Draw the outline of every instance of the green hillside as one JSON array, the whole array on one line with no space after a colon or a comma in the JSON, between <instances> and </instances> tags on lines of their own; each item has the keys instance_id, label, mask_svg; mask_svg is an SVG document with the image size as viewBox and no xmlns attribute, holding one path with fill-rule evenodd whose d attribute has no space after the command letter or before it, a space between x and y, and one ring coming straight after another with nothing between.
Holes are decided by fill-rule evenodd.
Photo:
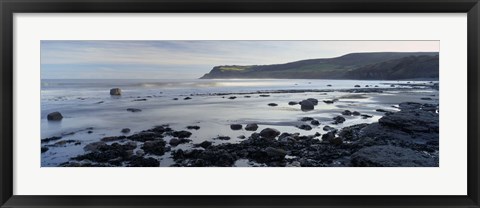
<instances>
[{"instance_id":1,"label":"green hillside","mask_svg":"<svg viewBox=\"0 0 480 208\"><path fill-rule=\"evenodd\" d=\"M438 78L438 53L434 52L418 52L408 53L386 52L380 52L378 53L353 53L334 58L304 60L282 64L266 65L254 65L248 66L232 65L216 66L208 73L204 75L201 79L239 78L256 78L303 79L401 79Z\"/></svg>"}]
</instances>

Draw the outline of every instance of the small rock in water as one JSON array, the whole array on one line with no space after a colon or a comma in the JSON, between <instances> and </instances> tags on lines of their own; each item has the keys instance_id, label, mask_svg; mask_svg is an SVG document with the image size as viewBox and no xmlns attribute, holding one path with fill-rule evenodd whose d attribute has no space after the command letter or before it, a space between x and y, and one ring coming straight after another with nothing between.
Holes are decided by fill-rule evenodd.
<instances>
[{"instance_id":1,"label":"small rock in water","mask_svg":"<svg viewBox=\"0 0 480 208\"><path fill-rule=\"evenodd\" d=\"M289 103L288 101L288 105L297 105L298 103L299 102L290 101Z\"/></svg>"},{"instance_id":2,"label":"small rock in water","mask_svg":"<svg viewBox=\"0 0 480 208\"><path fill-rule=\"evenodd\" d=\"M47 120L52 121L59 121L63 119L63 117L61 113L59 112L53 112L47 115Z\"/></svg>"},{"instance_id":3,"label":"small rock in water","mask_svg":"<svg viewBox=\"0 0 480 208\"><path fill-rule=\"evenodd\" d=\"M332 87L332 85L328 84L327 87Z\"/></svg>"},{"instance_id":4,"label":"small rock in water","mask_svg":"<svg viewBox=\"0 0 480 208\"><path fill-rule=\"evenodd\" d=\"M131 108L127 108L126 110L130 112L141 112L142 110L141 109Z\"/></svg>"},{"instance_id":5,"label":"small rock in water","mask_svg":"<svg viewBox=\"0 0 480 208\"><path fill-rule=\"evenodd\" d=\"M178 100L178 98L173 98L173 100Z\"/></svg>"},{"instance_id":6,"label":"small rock in water","mask_svg":"<svg viewBox=\"0 0 480 208\"><path fill-rule=\"evenodd\" d=\"M336 101L332 100L323 100L324 103L328 104L332 104Z\"/></svg>"},{"instance_id":7,"label":"small rock in water","mask_svg":"<svg viewBox=\"0 0 480 208\"><path fill-rule=\"evenodd\" d=\"M310 130L313 128L311 126L304 124L303 124L299 126L296 126L300 129L306 130Z\"/></svg>"},{"instance_id":8,"label":"small rock in water","mask_svg":"<svg viewBox=\"0 0 480 208\"><path fill-rule=\"evenodd\" d=\"M369 87L369 85L365 85L365 87Z\"/></svg>"},{"instance_id":9,"label":"small rock in water","mask_svg":"<svg viewBox=\"0 0 480 208\"><path fill-rule=\"evenodd\" d=\"M218 136L215 138L213 139L220 140L228 140L232 139L228 136Z\"/></svg>"},{"instance_id":10,"label":"small rock in water","mask_svg":"<svg viewBox=\"0 0 480 208\"><path fill-rule=\"evenodd\" d=\"M274 103L269 103L268 106L273 106L271 107L278 106L278 104Z\"/></svg>"},{"instance_id":11,"label":"small rock in water","mask_svg":"<svg viewBox=\"0 0 480 208\"><path fill-rule=\"evenodd\" d=\"M238 98L236 96L232 96L227 99L233 99L231 100Z\"/></svg>"},{"instance_id":12,"label":"small rock in water","mask_svg":"<svg viewBox=\"0 0 480 208\"><path fill-rule=\"evenodd\" d=\"M270 95L262 94L258 96L262 97L270 97Z\"/></svg>"},{"instance_id":13,"label":"small rock in water","mask_svg":"<svg viewBox=\"0 0 480 208\"><path fill-rule=\"evenodd\" d=\"M422 98L419 99L423 100L432 100L432 98L426 97Z\"/></svg>"},{"instance_id":14,"label":"small rock in water","mask_svg":"<svg viewBox=\"0 0 480 208\"><path fill-rule=\"evenodd\" d=\"M192 134L191 132L182 130L180 131L176 131L172 132L172 136L180 138L187 138L191 136Z\"/></svg>"},{"instance_id":15,"label":"small rock in water","mask_svg":"<svg viewBox=\"0 0 480 208\"><path fill-rule=\"evenodd\" d=\"M320 122L316 120L312 120L311 123L311 124L316 126L320 125Z\"/></svg>"},{"instance_id":16,"label":"small rock in water","mask_svg":"<svg viewBox=\"0 0 480 208\"><path fill-rule=\"evenodd\" d=\"M258 125L256 124L247 124L245 128L245 130L250 131L256 131L258 129Z\"/></svg>"},{"instance_id":17,"label":"small rock in water","mask_svg":"<svg viewBox=\"0 0 480 208\"><path fill-rule=\"evenodd\" d=\"M192 129L197 130L201 129L200 128L199 126L188 126L185 128L192 130Z\"/></svg>"},{"instance_id":18,"label":"small rock in water","mask_svg":"<svg viewBox=\"0 0 480 208\"><path fill-rule=\"evenodd\" d=\"M318 105L318 100L313 98L309 98L306 100L310 101L313 105Z\"/></svg>"},{"instance_id":19,"label":"small rock in water","mask_svg":"<svg viewBox=\"0 0 480 208\"><path fill-rule=\"evenodd\" d=\"M336 129L327 125L323 127L323 130L326 131L335 131Z\"/></svg>"},{"instance_id":20,"label":"small rock in water","mask_svg":"<svg viewBox=\"0 0 480 208\"><path fill-rule=\"evenodd\" d=\"M352 112L352 114L353 116L357 116L362 115L357 111L356 111Z\"/></svg>"},{"instance_id":21,"label":"small rock in water","mask_svg":"<svg viewBox=\"0 0 480 208\"><path fill-rule=\"evenodd\" d=\"M231 130L241 130L242 129L242 125L240 124L231 124L230 126Z\"/></svg>"},{"instance_id":22,"label":"small rock in water","mask_svg":"<svg viewBox=\"0 0 480 208\"><path fill-rule=\"evenodd\" d=\"M333 118L334 122L334 124L338 124L343 123L346 119L344 117L340 116L337 116Z\"/></svg>"},{"instance_id":23,"label":"small rock in water","mask_svg":"<svg viewBox=\"0 0 480 208\"><path fill-rule=\"evenodd\" d=\"M98 148L107 144L104 142L92 142L94 143L90 143L86 145L83 149L86 151L96 151L98 149L100 149Z\"/></svg>"},{"instance_id":24,"label":"small rock in water","mask_svg":"<svg viewBox=\"0 0 480 208\"><path fill-rule=\"evenodd\" d=\"M193 98L190 97L185 97L184 100L189 100Z\"/></svg>"},{"instance_id":25,"label":"small rock in water","mask_svg":"<svg viewBox=\"0 0 480 208\"><path fill-rule=\"evenodd\" d=\"M302 112L303 111L309 111L314 110L314 105L311 101L307 100L304 100L300 102Z\"/></svg>"},{"instance_id":26,"label":"small rock in water","mask_svg":"<svg viewBox=\"0 0 480 208\"><path fill-rule=\"evenodd\" d=\"M342 112L342 115L349 116L353 115L352 114L352 112L348 110L346 110Z\"/></svg>"},{"instance_id":27,"label":"small rock in water","mask_svg":"<svg viewBox=\"0 0 480 208\"><path fill-rule=\"evenodd\" d=\"M243 97L247 98L250 98L252 96L247 95Z\"/></svg>"},{"instance_id":28,"label":"small rock in water","mask_svg":"<svg viewBox=\"0 0 480 208\"><path fill-rule=\"evenodd\" d=\"M359 88L360 86L361 85L356 85L353 87Z\"/></svg>"},{"instance_id":29,"label":"small rock in water","mask_svg":"<svg viewBox=\"0 0 480 208\"><path fill-rule=\"evenodd\" d=\"M375 87L380 87L377 85L375 85Z\"/></svg>"},{"instance_id":30,"label":"small rock in water","mask_svg":"<svg viewBox=\"0 0 480 208\"><path fill-rule=\"evenodd\" d=\"M373 116L365 114L360 115L362 116L362 119L372 118Z\"/></svg>"},{"instance_id":31,"label":"small rock in water","mask_svg":"<svg viewBox=\"0 0 480 208\"><path fill-rule=\"evenodd\" d=\"M121 130L121 133L129 133L131 130L129 128L125 128Z\"/></svg>"},{"instance_id":32,"label":"small rock in water","mask_svg":"<svg viewBox=\"0 0 480 208\"><path fill-rule=\"evenodd\" d=\"M280 132L278 130L271 128L266 128L262 130L259 135L262 137L272 139L278 136L279 134L280 136Z\"/></svg>"},{"instance_id":33,"label":"small rock in water","mask_svg":"<svg viewBox=\"0 0 480 208\"><path fill-rule=\"evenodd\" d=\"M142 99L135 99L132 101L146 101L148 100L144 98Z\"/></svg>"},{"instance_id":34,"label":"small rock in water","mask_svg":"<svg viewBox=\"0 0 480 208\"><path fill-rule=\"evenodd\" d=\"M121 95L121 89L119 88L113 88L111 89L110 90L110 95L119 96Z\"/></svg>"},{"instance_id":35,"label":"small rock in water","mask_svg":"<svg viewBox=\"0 0 480 208\"><path fill-rule=\"evenodd\" d=\"M182 139L172 138L169 142L170 145L172 146L176 146L180 144L187 143L191 141L190 139L180 138Z\"/></svg>"},{"instance_id":36,"label":"small rock in water","mask_svg":"<svg viewBox=\"0 0 480 208\"><path fill-rule=\"evenodd\" d=\"M237 138L241 139L245 139L246 137L243 135L238 136Z\"/></svg>"},{"instance_id":37,"label":"small rock in water","mask_svg":"<svg viewBox=\"0 0 480 208\"><path fill-rule=\"evenodd\" d=\"M311 117L304 117L299 120L305 122L307 121L311 121L315 119Z\"/></svg>"},{"instance_id":38,"label":"small rock in water","mask_svg":"<svg viewBox=\"0 0 480 208\"><path fill-rule=\"evenodd\" d=\"M391 87L395 87L395 85L393 84L391 85L389 86Z\"/></svg>"}]
</instances>

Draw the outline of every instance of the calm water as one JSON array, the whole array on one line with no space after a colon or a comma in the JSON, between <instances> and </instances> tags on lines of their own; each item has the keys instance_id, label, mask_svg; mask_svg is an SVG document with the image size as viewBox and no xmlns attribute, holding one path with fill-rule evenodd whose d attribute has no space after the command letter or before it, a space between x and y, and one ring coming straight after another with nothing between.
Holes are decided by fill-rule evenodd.
<instances>
[{"instance_id":1,"label":"calm water","mask_svg":"<svg viewBox=\"0 0 480 208\"><path fill-rule=\"evenodd\" d=\"M53 148L42 155L42 166L55 166L71 157L83 153L82 147L86 144L97 141L102 137L124 135L119 131L124 128L131 128L131 134L157 125L168 124L176 130L181 130L190 125L199 125L201 130L191 130L193 143L209 140L219 135L225 135L233 138L229 142L238 142L237 137L241 135L249 136L252 132L230 130L229 125L233 123L244 124L254 122L260 125L259 131L266 127L276 128L283 132L298 132L309 135L322 131L323 123L331 122L331 118L346 109L354 110L375 116L369 119L352 118L341 124L337 128L362 122L367 123L375 122L382 114L374 111L379 108L395 110L392 106L404 101L419 101L422 96L438 93L427 89L419 93L403 94L399 95L394 92L367 95L363 97L348 97L348 93L333 92L325 93L291 93L273 94L269 97L261 97L257 94L252 94L250 99L240 95L214 96L190 96L192 94L255 92L261 90L314 89L352 89L354 85L387 87L400 82L394 81L310 80L42 80L41 101L41 138L64 135L64 139L71 139L81 141L83 145ZM299 101L311 97L321 101L314 111L302 112L299 106L289 106L288 101ZM319 120L322 125L310 131L301 130L295 127L298 119L305 116L310 116ZM45 115L55 111L61 112L65 118L60 122L48 122ZM122 96L109 96L109 90L115 87L122 88ZM341 100L333 105L325 104L320 100L339 98ZM139 108L141 112L134 113L126 111L127 108ZM278 103L277 107L269 107L267 103ZM236 100L227 99L231 96L237 96ZM182 100L189 95L192 100ZM93 133L88 133L87 128L92 128ZM135 101L135 99L148 99L145 101ZM163 166L169 163L164 161ZM226 141L214 141L220 143ZM163 159L168 160L166 155Z\"/></svg>"}]
</instances>

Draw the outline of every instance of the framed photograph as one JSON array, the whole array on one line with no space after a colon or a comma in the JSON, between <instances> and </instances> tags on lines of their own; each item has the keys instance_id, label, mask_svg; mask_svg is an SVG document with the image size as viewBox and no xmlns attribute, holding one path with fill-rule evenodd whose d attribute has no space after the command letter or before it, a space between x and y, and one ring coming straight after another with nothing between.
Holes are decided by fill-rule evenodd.
<instances>
[{"instance_id":1,"label":"framed photograph","mask_svg":"<svg viewBox=\"0 0 480 208\"><path fill-rule=\"evenodd\" d=\"M316 1L263 0L250 2L236 1L97 0L89 1L2 1L1 5L1 100L2 129L0 133L0 203L1 207L335 207L383 206L408 207L430 206L479 207L478 101L479 87L479 0L453 1Z\"/></svg>"}]
</instances>

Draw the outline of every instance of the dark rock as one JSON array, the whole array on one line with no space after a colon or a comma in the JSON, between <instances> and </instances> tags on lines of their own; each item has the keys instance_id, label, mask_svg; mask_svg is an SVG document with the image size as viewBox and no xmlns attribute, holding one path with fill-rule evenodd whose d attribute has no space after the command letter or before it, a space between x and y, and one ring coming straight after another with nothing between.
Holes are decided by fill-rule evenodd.
<instances>
[{"instance_id":1,"label":"dark rock","mask_svg":"<svg viewBox=\"0 0 480 208\"><path fill-rule=\"evenodd\" d=\"M52 121L59 121L63 119L63 117L61 113L59 112L51 112L53 113L49 113L47 116L47 120Z\"/></svg>"},{"instance_id":2,"label":"dark rock","mask_svg":"<svg viewBox=\"0 0 480 208\"><path fill-rule=\"evenodd\" d=\"M370 124L358 124L356 125L350 126L342 128L340 132L339 133L339 137L340 137L347 141L356 141L360 139L360 131L364 128Z\"/></svg>"},{"instance_id":3,"label":"dark rock","mask_svg":"<svg viewBox=\"0 0 480 208\"><path fill-rule=\"evenodd\" d=\"M189 138L192 134L191 132L182 130L180 131L175 131L171 133L172 136L180 138Z\"/></svg>"},{"instance_id":4,"label":"dark rock","mask_svg":"<svg viewBox=\"0 0 480 208\"><path fill-rule=\"evenodd\" d=\"M105 146L107 144L104 142L92 142L94 143L90 143L86 145L83 149L86 151L94 151L98 150L101 146Z\"/></svg>"},{"instance_id":5,"label":"dark rock","mask_svg":"<svg viewBox=\"0 0 480 208\"><path fill-rule=\"evenodd\" d=\"M228 140L232 139L228 136L218 136L215 138L213 139L220 140Z\"/></svg>"},{"instance_id":6,"label":"dark rock","mask_svg":"<svg viewBox=\"0 0 480 208\"><path fill-rule=\"evenodd\" d=\"M242 129L242 125L240 124L231 124L230 126L231 130L241 130Z\"/></svg>"},{"instance_id":7,"label":"dark rock","mask_svg":"<svg viewBox=\"0 0 480 208\"><path fill-rule=\"evenodd\" d=\"M245 126L245 130L250 131L256 131L258 129L258 125L256 124L248 124Z\"/></svg>"},{"instance_id":8,"label":"dark rock","mask_svg":"<svg viewBox=\"0 0 480 208\"><path fill-rule=\"evenodd\" d=\"M303 111L307 111L314 110L314 105L311 101L307 100L304 100L300 102L302 112Z\"/></svg>"},{"instance_id":9,"label":"dark rock","mask_svg":"<svg viewBox=\"0 0 480 208\"><path fill-rule=\"evenodd\" d=\"M198 126L187 126L186 128L190 130L195 129L193 130L198 130L201 128Z\"/></svg>"},{"instance_id":10,"label":"dark rock","mask_svg":"<svg viewBox=\"0 0 480 208\"><path fill-rule=\"evenodd\" d=\"M426 154L409 149L387 145L377 146L366 147L354 153L351 158L351 162L353 166L368 167L438 167L439 163L438 158L432 157Z\"/></svg>"},{"instance_id":11,"label":"dark rock","mask_svg":"<svg viewBox=\"0 0 480 208\"><path fill-rule=\"evenodd\" d=\"M305 122L307 121L311 121L315 119L311 117L304 117L299 120Z\"/></svg>"},{"instance_id":12,"label":"dark rock","mask_svg":"<svg viewBox=\"0 0 480 208\"><path fill-rule=\"evenodd\" d=\"M125 133L125 134L130 132L131 130L129 128L125 128L121 130L121 133Z\"/></svg>"},{"instance_id":13,"label":"dark rock","mask_svg":"<svg viewBox=\"0 0 480 208\"><path fill-rule=\"evenodd\" d=\"M247 98L250 98L252 96L247 95L243 97Z\"/></svg>"},{"instance_id":14,"label":"dark rock","mask_svg":"<svg viewBox=\"0 0 480 208\"><path fill-rule=\"evenodd\" d=\"M240 139L244 139L247 138L243 135L241 135L236 138Z\"/></svg>"},{"instance_id":15,"label":"dark rock","mask_svg":"<svg viewBox=\"0 0 480 208\"><path fill-rule=\"evenodd\" d=\"M331 132L327 132L327 133L322 135L322 140L325 141L329 142L335 138L335 133L337 132L333 131L329 131Z\"/></svg>"},{"instance_id":16,"label":"dark rock","mask_svg":"<svg viewBox=\"0 0 480 208\"><path fill-rule=\"evenodd\" d=\"M178 100L178 98L173 98L173 100Z\"/></svg>"},{"instance_id":17,"label":"dark rock","mask_svg":"<svg viewBox=\"0 0 480 208\"><path fill-rule=\"evenodd\" d=\"M132 101L147 101L147 99L143 99L145 98L141 99L135 99Z\"/></svg>"},{"instance_id":18,"label":"dark rock","mask_svg":"<svg viewBox=\"0 0 480 208\"><path fill-rule=\"evenodd\" d=\"M339 137L336 137L328 141L332 144L337 145L341 145L343 143L343 139Z\"/></svg>"},{"instance_id":19,"label":"dark rock","mask_svg":"<svg viewBox=\"0 0 480 208\"><path fill-rule=\"evenodd\" d=\"M274 160L283 160L287 154L287 152L285 150L271 147L267 147L265 150L265 151L269 157L270 157Z\"/></svg>"},{"instance_id":20,"label":"dark rock","mask_svg":"<svg viewBox=\"0 0 480 208\"><path fill-rule=\"evenodd\" d=\"M361 114L357 111L355 111L351 113L353 114L351 115L356 116L360 116Z\"/></svg>"},{"instance_id":21,"label":"dark rock","mask_svg":"<svg viewBox=\"0 0 480 208\"><path fill-rule=\"evenodd\" d=\"M121 89L119 88L113 88L111 89L110 90L110 95L119 96L121 95Z\"/></svg>"},{"instance_id":22,"label":"dark rock","mask_svg":"<svg viewBox=\"0 0 480 208\"><path fill-rule=\"evenodd\" d=\"M320 125L320 122L316 120L312 120L311 123L311 125L315 125L316 126Z\"/></svg>"},{"instance_id":23,"label":"dark rock","mask_svg":"<svg viewBox=\"0 0 480 208\"><path fill-rule=\"evenodd\" d=\"M362 119L372 118L374 116L371 115L363 114L361 115Z\"/></svg>"},{"instance_id":24,"label":"dark rock","mask_svg":"<svg viewBox=\"0 0 480 208\"><path fill-rule=\"evenodd\" d=\"M86 132L88 133L89 134L93 133L94 132L90 130Z\"/></svg>"},{"instance_id":25,"label":"dark rock","mask_svg":"<svg viewBox=\"0 0 480 208\"><path fill-rule=\"evenodd\" d=\"M170 145L173 146L177 146L177 145L191 142L191 140L190 139L180 138L182 139L172 138L169 142Z\"/></svg>"},{"instance_id":26,"label":"dark rock","mask_svg":"<svg viewBox=\"0 0 480 208\"><path fill-rule=\"evenodd\" d=\"M327 125L323 127L323 130L326 131L335 131L336 129Z\"/></svg>"},{"instance_id":27,"label":"dark rock","mask_svg":"<svg viewBox=\"0 0 480 208\"><path fill-rule=\"evenodd\" d=\"M160 162L156 159L152 158L136 157L135 158L129 161L128 166L133 167L158 167L160 166Z\"/></svg>"},{"instance_id":28,"label":"dark rock","mask_svg":"<svg viewBox=\"0 0 480 208\"><path fill-rule=\"evenodd\" d=\"M332 123L337 124L343 123L346 119L344 117L340 116L337 116L333 118L334 122Z\"/></svg>"},{"instance_id":29,"label":"dark rock","mask_svg":"<svg viewBox=\"0 0 480 208\"><path fill-rule=\"evenodd\" d=\"M332 87L332 85L328 84L327 87Z\"/></svg>"},{"instance_id":30,"label":"dark rock","mask_svg":"<svg viewBox=\"0 0 480 208\"><path fill-rule=\"evenodd\" d=\"M53 141L59 140L63 137L54 136L53 137L45 138L46 139L41 139L41 143L47 143Z\"/></svg>"},{"instance_id":31,"label":"dark rock","mask_svg":"<svg viewBox=\"0 0 480 208\"><path fill-rule=\"evenodd\" d=\"M272 139L278 136L279 134L280 136L280 132L278 130L271 128L266 128L262 130L259 135L264 138L267 138Z\"/></svg>"},{"instance_id":32,"label":"dark rock","mask_svg":"<svg viewBox=\"0 0 480 208\"><path fill-rule=\"evenodd\" d=\"M185 97L184 100L189 100L193 98L190 97Z\"/></svg>"},{"instance_id":33,"label":"dark rock","mask_svg":"<svg viewBox=\"0 0 480 208\"><path fill-rule=\"evenodd\" d=\"M303 124L299 126L297 126L297 128L305 130L307 130L307 131L312 129L313 128L309 125Z\"/></svg>"},{"instance_id":34,"label":"dark rock","mask_svg":"<svg viewBox=\"0 0 480 208\"><path fill-rule=\"evenodd\" d=\"M313 105L318 105L318 100L313 98L309 98L306 100L310 101Z\"/></svg>"},{"instance_id":35,"label":"dark rock","mask_svg":"<svg viewBox=\"0 0 480 208\"><path fill-rule=\"evenodd\" d=\"M231 100L238 98L236 96L232 96L227 99L233 99Z\"/></svg>"},{"instance_id":36,"label":"dark rock","mask_svg":"<svg viewBox=\"0 0 480 208\"><path fill-rule=\"evenodd\" d=\"M290 101L289 103L288 101L288 105L297 105L298 103L299 102Z\"/></svg>"},{"instance_id":37,"label":"dark rock","mask_svg":"<svg viewBox=\"0 0 480 208\"><path fill-rule=\"evenodd\" d=\"M346 110L342 112L342 115L349 116L353 115L352 114L352 112L348 110Z\"/></svg>"},{"instance_id":38,"label":"dark rock","mask_svg":"<svg viewBox=\"0 0 480 208\"><path fill-rule=\"evenodd\" d=\"M166 143L163 139L158 139L156 140L150 141L146 141L143 145L142 149L147 153L148 153L161 156L162 154L163 156L166 151L165 147Z\"/></svg>"},{"instance_id":39,"label":"dark rock","mask_svg":"<svg viewBox=\"0 0 480 208\"><path fill-rule=\"evenodd\" d=\"M131 108L127 108L126 110L130 112L141 112L142 110L141 109Z\"/></svg>"},{"instance_id":40,"label":"dark rock","mask_svg":"<svg viewBox=\"0 0 480 208\"><path fill-rule=\"evenodd\" d=\"M270 97L270 95L262 94L258 96L262 97Z\"/></svg>"},{"instance_id":41,"label":"dark rock","mask_svg":"<svg viewBox=\"0 0 480 208\"><path fill-rule=\"evenodd\" d=\"M393 84L391 84L390 87L395 87L395 85Z\"/></svg>"},{"instance_id":42,"label":"dark rock","mask_svg":"<svg viewBox=\"0 0 480 208\"><path fill-rule=\"evenodd\" d=\"M49 149L48 147L43 147L45 146L41 147L41 153L47 152Z\"/></svg>"},{"instance_id":43,"label":"dark rock","mask_svg":"<svg viewBox=\"0 0 480 208\"><path fill-rule=\"evenodd\" d=\"M360 86L361 85L356 85L353 87L359 88Z\"/></svg>"},{"instance_id":44,"label":"dark rock","mask_svg":"<svg viewBox=\"0 0 480 208\"><path fill-rule=\"evenodd\" d=\"M324 103L328 104L332 104L336 101L332 100L323 100Z\"/></svg>"},{"instance_id":45,"label":"dark rock","mask_svg":"<svg viewBox=\"0 0 480 208\"><path fill-rule=\"evenodd\" d=\"M201 147L206 149L207 148L211 146L212 144L212 142L207 141L203 141L202 143L194 145L196 147Z\"/></svg>"},{"instance_id":46,"label":"dark rock","mask_svg":"<svg viewBox=\"0 0 480 208\"><path fill-rule=\"evenodd\" d=\"M273 107L278 106L278 104L274 103L269 103L268 106L272 106Z\"/></svg>"}]
</instances>

